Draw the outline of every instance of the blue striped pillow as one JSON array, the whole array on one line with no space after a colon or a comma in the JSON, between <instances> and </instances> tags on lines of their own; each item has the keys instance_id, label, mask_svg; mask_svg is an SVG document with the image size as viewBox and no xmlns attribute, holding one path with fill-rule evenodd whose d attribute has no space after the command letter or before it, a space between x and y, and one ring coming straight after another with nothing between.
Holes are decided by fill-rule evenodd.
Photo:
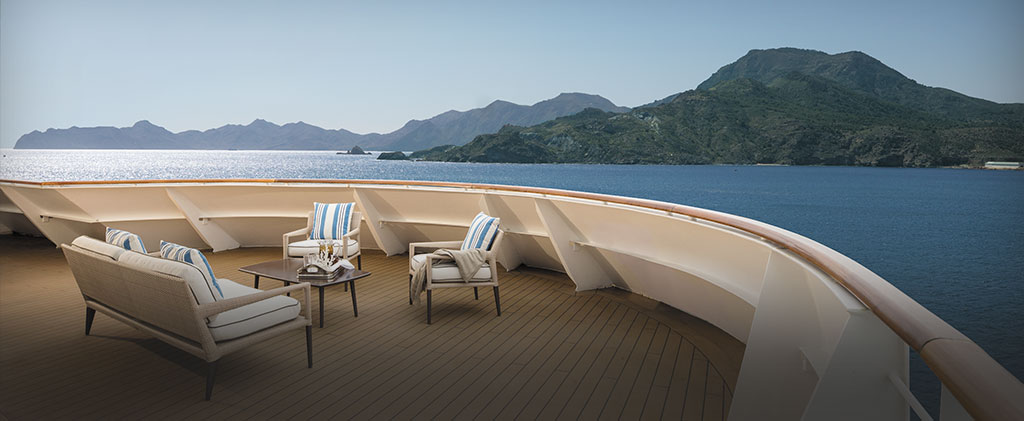
<instances>
[{"instance_id":1,"label":"blue striped pillow","mask_svg":"<svg viewBox=\"0 0 1024 421\"><path fill-rule=\"evenodd\" d=\"M147 252L140 236L127 231L119 230L107 227L105 237L107 243L119 246L126 250L139 252L145 254Z\"/></svg>"},{"instance_id":2,"label":"blue striped pillow","mask_svg":"<svg viewBox=\"0 0 1024 421\"><path fill-rule=\"evenodd\" d=\"M340 239L347 233L352 222L352 214L356 203L324 203L314 202L314 210L313 225L308 238L313 240L326 239Z\"/></svg>"},{"instance_id":3,"label":"blue striped pillow","mask_svg":"<svg viewBox=\"0 0 1024 421\"><path fill-rule=\"evenodd\" d=\"M489 250L493 243L498 231L500 219L496 217L491 217L481 212L475 217L470 225L468 233L461 246L461 250L474 249L480 249Z\"/></svg>"},{"instance_id":4,"label":"blue striped pillow","mask_svg":"<svg viewBox=\"0 0 1024 421\"><path fill-rule=\"evenodd\" d=\"M223 293L213 273L212 268L205 257L199 250L164 241L161 241L160 246L161 257L186 263L191 265L197 268L203 276L210 289L209 291L215 302L218 298L223 298ZM212 291L216 289L216 294Z\"/></svg>"}]
</instances>

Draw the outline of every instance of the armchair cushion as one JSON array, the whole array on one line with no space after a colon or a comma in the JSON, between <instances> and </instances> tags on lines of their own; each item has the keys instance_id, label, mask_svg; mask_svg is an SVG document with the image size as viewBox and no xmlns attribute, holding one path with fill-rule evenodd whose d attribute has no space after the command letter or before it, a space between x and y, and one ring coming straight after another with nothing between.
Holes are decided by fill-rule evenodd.
<instances>
[{"instance_id":1,"label":"armchair cushion","mask_svg":"<svg viewBox=\"0 0 1024 421\"><path fill-rule=\"evenodd\" d=\"M456 265L453 261L444 261L435 263L432 268L431 277L432 282L436 283L440 283L448 281L455 282L463 282ZM471 277L475 280L478 279L481 281L491 281L491 270L489 265L485 264ZM414 268L424 264L426 254L419 254L412 257L413 265Z\"/></svg>"},{"instance_id":2,"label":"armchair cushion","mask_svg":"<svg viewBox=\"0 0 1024 421\"><path fill-rule=\"evenodd\" d=\"M161 257L166 259L175 260L186 263L198 269L203 277L204 281L208 284L209 291L215 301L224 297L223 293L213 273L212 268L203 254L198 250L175 244L164 241L160 243ZM193 287L193 293L197 292Z\"/></svg>"},{"instance_id":3,"label":"armchair cushion","mask_svg":"<svg viewBox=\"0 0 1024 421\"><path fill-rule=\"evenodd\" d=\"M125 252L119 257L118 262L127 267L142 271L155 272L183 279L189 287L198 304L204 304L216 302L220 299L216 290L207 281L201 270L195 266L184 262L138 253Z\"/></svg>"},{"instance_id":4,"label":"armchair cushion","mask_svg":"<svg viewBox=\"0 0 1024 421\"><path fill-rule=\"evenodd\" d=\"M314 202L314 209L313 222L309 236L310 240L325 239L341 239L350 229L355 203L324 203Z\"/></svg>"},{"instance_id":5,"label":"armchair cushion","mask_svg":"<svg viewBox=\"0 0 1024 421\"><path fill-rule=\"evenodd\" d=\"M93 253L101 255L116 261L126 250L122 248L93 238L85 235L83 235L76 238L71 244Z\"/></svg>"},{"instance_id":6,"label":"armchair cushion","mask_svg":"<svg viewBox=\"0 0 1024 421\"><path fill-rule=\"evenodd\" d=\"M309 254L316 254L319 250L318 240L303 240L288 244L288 256L299 257ZM359 244L355 239L349 238L347 239L348 252L349 256L353 256L359 253ZM340 246L341 240L336 241Z\"/></svg>"},{"instance_id":7,"label":"armchair cushion","mask_svg":"<svg viewBox=\"0 0 1024 421\"><path fill-rule=\"evenodd\" d=\"M220 313L209 318L208 326L214 341L224 341L244 336L275 325L293 320L299 315L301 308L299 302L293 298L284 296L275 296L264 300ZM223 291L225 299L237 297L260 292L260 290L239 284L226 279L220 279L219 283Z\"/></svg>"},{"instance_id":8,"label":"armchair cushion","mask_svg":"<svg viewBox=\"0 0 1024 421\"><path fill-rule=\"evenodd\" d=\"M461 246L461 250L474 249L472 248L490 250L498 231L500 218L491 217L481 212L473 219L466 236Z\"/></svg>"},{"instance_id":9,"label":"armchair cushion","mask_svg":"<svg viewBox=\"0 0 1024 421\"><path fill-rule=\"evenodd\" d=\"M141 239L141 237L136 234L130 232L107 227L105 237L106 242L115 245L119 246L126 250L134 251L146 254L147 251Z\"/></svg>"}]
</instances>

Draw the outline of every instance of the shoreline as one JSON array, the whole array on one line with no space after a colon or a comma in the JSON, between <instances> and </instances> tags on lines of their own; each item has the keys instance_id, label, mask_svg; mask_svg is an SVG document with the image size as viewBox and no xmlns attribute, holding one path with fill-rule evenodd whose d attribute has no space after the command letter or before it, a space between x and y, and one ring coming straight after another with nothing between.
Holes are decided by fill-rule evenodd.
<instances>
[{"instance_id":1,"label":"shoreline","mask_svg":"<svg viewBox=\"0 0 1024 421\"><path fill-rule=\"evenodd\" d=\"M680 164L648 163L598 163L576 162L483 162L461 161L438 161L418 159L399 160L399 161L455 164L491 164L514 165L583 165L606 166L725 166L748 167L812 167L845 168L888 168L911 169L950 169L1004 171L1024 171L1024 165L1016 168L994 168L976 165L963 164L959 165L926 167L898 166L840 165L809 165L770 163L756 163L752 164L740 163ZM367 151L363 154L352 154L338 151L334 149L312 150L262 149L234 149L230 150L222 149L94 149L90 148L70 149L30 149L0 148L3 158L7 158L7 153L36 152L184 152L235 152L284 153L320 153L338 156L375 156L388 151Z\"/></svg>"}]
</instances>

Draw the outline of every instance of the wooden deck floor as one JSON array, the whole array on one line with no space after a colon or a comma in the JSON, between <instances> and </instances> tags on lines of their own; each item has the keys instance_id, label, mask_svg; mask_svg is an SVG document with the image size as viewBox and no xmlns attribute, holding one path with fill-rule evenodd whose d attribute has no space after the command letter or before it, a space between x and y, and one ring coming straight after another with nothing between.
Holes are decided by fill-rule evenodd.
<instances>
[{"instance_id":1,"label":"wooden deck floor","mask_svg":"<svg viewBox=\"0 0 1024 421\"><path fill-rule=\"evenodd\" d=\"M561 274L528 268L500 274L502 315L496 318L491 290L483 288L476 302L470 289L441 290L434 294L434 324L425 325L425 306L408 306L406 257L366 252L364 268L374 274L358 283L359 318L353 317L348 293L338 286L326 289L326 328L314 328L314 368L307 370L303 332L297 331L222 358L212 401L203 401L204 365L198 359L98 313L91 336L84 336L84 303L60 251L43 239L0 235L0 419L301 418L405 419L415 418L546 419L725 419L744 346L710 325L664 305L617 289L575 293L570 280ZM242 249L209 255L217 276L251 285L252 279L236 268L279 257L279 249ZM273 289L281 283L264 279L260 288Z\"/></svg>"}]
</instances>

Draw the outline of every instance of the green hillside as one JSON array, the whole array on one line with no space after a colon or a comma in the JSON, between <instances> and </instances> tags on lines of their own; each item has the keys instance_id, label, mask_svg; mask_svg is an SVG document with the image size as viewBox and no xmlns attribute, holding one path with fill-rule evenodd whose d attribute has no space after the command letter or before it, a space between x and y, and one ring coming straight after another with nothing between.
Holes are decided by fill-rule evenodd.
<instances>
[{"instance_id":1,"label":"green hillside","mask_svg":"<svg viewBox=\"0 0 1024 421\"><path fill-rule=\"evenodd\" d=\"M496 134L481 135L465 146L436 148L413 155L424 159L449 161L649 164L767 163L805 165L932 166L979 164L987 160L1019 160L1024 158L1024 126L1020 104L1003 105L968 97L949 91L919 85L862 53L846 53L834 56L806 50L784 49L768 51L769 61L763 51L753 52L733 65L724 67L696 90L687 91L666 102L618 114L593 109L530 127L505 126ZM822 64L821 54L846 64L829 66ZM804 66L795 56L816 58L820 61ZM752 54L759 56L757 65L746 59Z\"/></svg>"}]
</instances>

